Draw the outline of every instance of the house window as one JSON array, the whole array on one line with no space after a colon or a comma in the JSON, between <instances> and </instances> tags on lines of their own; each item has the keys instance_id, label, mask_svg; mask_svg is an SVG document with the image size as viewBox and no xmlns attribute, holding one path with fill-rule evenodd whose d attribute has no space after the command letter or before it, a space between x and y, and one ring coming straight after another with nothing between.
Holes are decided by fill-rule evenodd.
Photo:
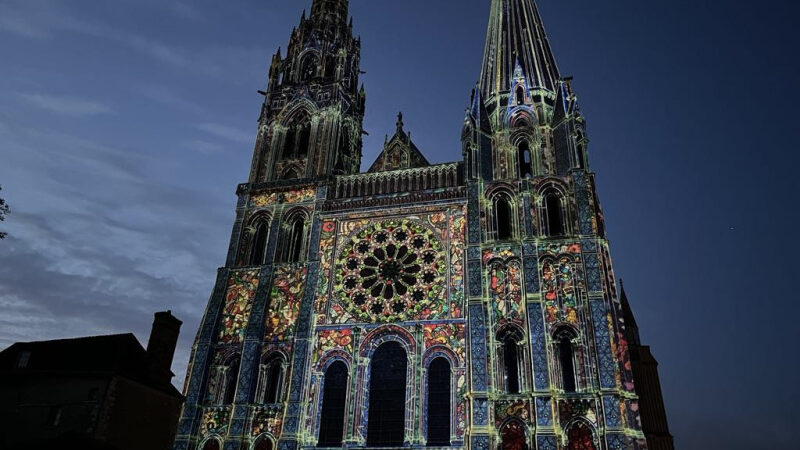
<instances>
[{"instance_id":1,"label":"house window","mask_svg":"<svg viewBox=\"0 0 800 450\"><path fill-rule=\"evenodd\" d=\"M27 368L28 365L30 360L31 355L31 351L25 350L19 354L19 358L17 362L17 367L18 369L22 369Z\"/></svg>"}]
</instances>

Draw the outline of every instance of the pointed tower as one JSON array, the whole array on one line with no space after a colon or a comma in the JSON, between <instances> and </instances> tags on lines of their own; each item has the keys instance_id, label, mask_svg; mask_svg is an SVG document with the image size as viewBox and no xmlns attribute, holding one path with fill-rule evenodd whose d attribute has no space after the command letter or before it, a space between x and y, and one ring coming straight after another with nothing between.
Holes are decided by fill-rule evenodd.
<instances>
[{"instance_id":1,"label":"pointed tower","mask_svg":"<svg viewBox=\"0 0 800 450\"><path fill-rule=\"evenodd\" d=\"M639 401L634 385L624 328L623 310L617 296L602 214L595 191L594 175L587 165L585 124L570 79L560 75L534 0L492 0L483 63L464 123L462 142L467 190L469 303L472 422L469 441L472 448L515 448L522 444L541 449L642 449L648 447L639 422Z\"/></svg>"},{"instance_id":2,"label":"pointed tower","mask_svg":"<svg viewBox=\"0 0 800 450\"><path fill-rule=\"evenodd\" d=\"M303 11L299 26L293 30L285 58L280 50L273 56L269 72L269 81L259 121L259 131L255 148L250 178L250 183L324 177L332 175L358 173L361 161L361 139L365 97L363 89L359 90L360 60L360 39L353 37L352 23L347 22L348 0L314 0L309 18Z\"/></svg>"}]
</instances>

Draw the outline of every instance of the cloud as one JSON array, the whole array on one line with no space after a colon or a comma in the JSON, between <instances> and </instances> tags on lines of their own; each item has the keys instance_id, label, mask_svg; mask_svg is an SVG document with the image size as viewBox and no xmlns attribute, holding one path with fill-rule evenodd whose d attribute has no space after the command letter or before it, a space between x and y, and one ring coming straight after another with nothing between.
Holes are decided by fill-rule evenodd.
<instances>
[{"instance_id":1,"label":"cloud","mask_svg":"<svg viewBox=\"0 0 800 450\"><path fill-rule=\"evenodd\" d=\"M250 144L254 143L255 137L255 132L250 133L225 125L214 123L202 123L195 126L199 129L215 136L239 143Z\"/></svg>"},{"instance_id":2,"label":"cloud","mask_svg":"<svg viewBox=\"0 0 800 450\"><path fill-rule=\"evenodd\" d=\"M161 162L159 155L150 155L135 148L120 148L38 125L24 125L0 114L0 135L3 141L4 159L0 171L6 197L14 206L14 213L3 225L10 233L0 246L0 349L14 342L91 335L134 332L142 343L146 344L154 311L171 309L184 323L174 362L175 384L182 384L192 342L214 282L217 264L223 260L228 235L219 231L230 227L229 205L204 187L170 185L169 178L159 179L152 176L152 168ZM34 185L26 181L33 176L38 180Z\"/></svg>"},{"instance_id":3,"label":"cloud","mask_svg":"<svg viewBox=\"0 0 800 450\"><path fill-rule=\"evenodd\" d=\"M199 139L195 139L186 142L185 145L192 150L196 151L202 154L209 155L218 153L222 152L225 148L221 145L211 142Z\"/></svg>"},{"instance_id":4,"label":"cloud","mask_svg":"<svg viewBox=\"0 0 800 450\"><path fill-rule=\"evenodd\" d=\"M109 114L113 112L111 108L101 103L79 97L50 95L37 93L28 93L21 96L30 103L42 109L59 114L74 116L87 116Z\"/></svg>"}]
</instances>

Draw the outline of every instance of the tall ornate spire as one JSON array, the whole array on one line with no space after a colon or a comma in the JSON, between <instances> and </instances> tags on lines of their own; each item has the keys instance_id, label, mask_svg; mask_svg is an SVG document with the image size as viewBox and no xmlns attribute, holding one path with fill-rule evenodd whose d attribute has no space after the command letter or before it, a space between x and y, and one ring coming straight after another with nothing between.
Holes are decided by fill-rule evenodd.
<instances>
[{"instance_id":1,"label":"tall ornate spire","mask_svg":"<svg viewBox=\"0 0 800 450\"><path fill-rule=\"evenodd\" d=\"M543 88L554 92L556 90L559 74L539 13L534 0L492 0L489 24L480 81L481 92L486 99L510 90L516 64L518 60L530 88Z\"/></svg>"}]
</instances>

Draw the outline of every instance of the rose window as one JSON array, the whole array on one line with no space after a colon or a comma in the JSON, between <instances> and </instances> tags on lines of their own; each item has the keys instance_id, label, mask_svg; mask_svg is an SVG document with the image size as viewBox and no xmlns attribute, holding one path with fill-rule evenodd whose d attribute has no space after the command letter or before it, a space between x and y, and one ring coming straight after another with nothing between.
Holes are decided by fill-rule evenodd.
<instances>
[{"instance_id":1,"label":"rose window","mask_svg":"<svg viewBox=\"0 0 800 450\"><path fill-rule=\"evenodd\" d=\"M338 267L337 289L342 304L359 319L367 321L396 321L410 318L429 307L440 295L444 285L446 262L441 256L443 248L441 242L433 231L410 220L402 220L371 224L355 234L343 250Z\"/></svg>"}]
</instances>

